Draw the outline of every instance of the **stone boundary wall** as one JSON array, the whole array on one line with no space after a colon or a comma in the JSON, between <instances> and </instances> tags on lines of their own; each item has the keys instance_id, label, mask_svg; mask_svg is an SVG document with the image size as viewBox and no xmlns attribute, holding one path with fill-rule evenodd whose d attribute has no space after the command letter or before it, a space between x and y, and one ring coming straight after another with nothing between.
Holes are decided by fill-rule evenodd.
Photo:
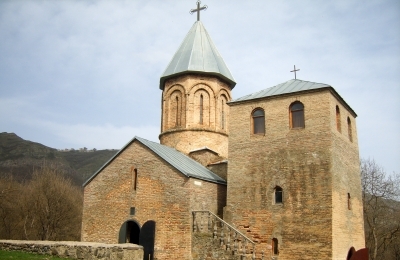
<instances>
[{"instance_id":1,"label":"stone boundary wall","mask_svg":"<svg viewBox=\"0 0 400 260\"><path fill-rule=\"evenodd\" d=\"M56 241L36 241L14 240L0 240L0 250L9 251L21 251L45 255L51 255L73 259L88 259L121 260L129 259L132 260L143 260L143 247L135 244L107 244L88 242Z\"/></svg>"}]
</instances>

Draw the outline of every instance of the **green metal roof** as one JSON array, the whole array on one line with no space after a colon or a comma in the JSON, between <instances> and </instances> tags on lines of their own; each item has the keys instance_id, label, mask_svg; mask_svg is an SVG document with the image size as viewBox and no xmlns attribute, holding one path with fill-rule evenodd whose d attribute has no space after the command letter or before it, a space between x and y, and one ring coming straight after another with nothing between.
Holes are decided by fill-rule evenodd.
<instances>
[{"instance_id":1,"label":"green metal roof","mask_svg":"<svg viewBox=\"0 0 400 260\"><path fill-rule=\"evenodd\" d=\"M82 185L85 186L93 179L110 163L132 143L136 141L139 142L152 151L176 169L187 177L190 177L207 181L226 185L226 181L196 161L187 156L173 148L157 143L135 136L130 142L129 142L117 153Z\"/></svg>"},{"instance_id":2,"label":"green metal roof","mask_svg":"<svg viewBox=\"0 0 400 260\"><path fill-rule=\"evenodd\" d=\"M332 86L325 84L321 83L317 83L306 81L295 79L293 79L288 81L266 89L262 90L261 91L244 96L231 101L231 103L248 100L256 99L265 97L274 96L291 93L315 89L328 88Z\"/></svg>"},{"instance_id":3,"label":"green metal roof","mask_svg":"<svg viewBox=\"0 0 400 260\"><path fill-rule=\"evenodd\" d=\"M200 21L196 21L186 36L181 45L173 57L160 79L160 89L163 89L165 80L171 77L187 73L204 73L217 76L224 80L233 88L236 84L234 79L220 54L211 39L208 33Z\"/></svg>"},{"instance_id":4,"label":"green metal roof","mask_svg":"<svg viewBox=\"0 0 400 260\"><path fill-rule=\"evenodd\" d=\"M332 86L322 83L318 83L296 79L293 79L288 81L266 89L238 98L229 102L231 104L258 99L281 95L301 92L305 91L309 91L321 89L329 89L356 118L357 115L352 109L344 100L335 90Z\"/></svg>"}]
</instances>

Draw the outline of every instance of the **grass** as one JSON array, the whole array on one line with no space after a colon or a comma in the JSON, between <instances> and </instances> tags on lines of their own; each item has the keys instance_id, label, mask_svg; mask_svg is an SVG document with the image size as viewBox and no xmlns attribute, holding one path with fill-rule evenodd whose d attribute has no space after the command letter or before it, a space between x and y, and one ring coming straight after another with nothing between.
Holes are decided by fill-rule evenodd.
<instances>
[{"instance_id":1,"label":"grass","mask_svg":"<svg viewBox=\"0 0 400 260\"><path fill-rule=\"evenodd\" d=\"M0 258L1 260L6 259L33 259L50 260L63 259L65 260L65 258L61 258L53 256L47 255L41 255L37 254L29 253L18 251L6 251L0 250Z\"/></svg>"}]
</instances>

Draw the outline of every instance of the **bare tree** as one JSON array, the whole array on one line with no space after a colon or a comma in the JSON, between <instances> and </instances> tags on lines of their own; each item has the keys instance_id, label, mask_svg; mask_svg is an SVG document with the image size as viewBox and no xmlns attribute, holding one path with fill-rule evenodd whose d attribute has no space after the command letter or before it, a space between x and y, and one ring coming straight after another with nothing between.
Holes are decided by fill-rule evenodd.
<instances>
[{"instance_id":1,"label":"bare tree","mask_svg":"<svg viewBox=\"0 0 400 260\"><path fill-rule=\"evenodd\" d=\"M400 233L400 202L398 201L400 197L400 174L389 175L373 160L361 160L361 171L363 194L364 217L366 240L367 247L369 248L371 260L387 260L392 259L399 260L398 246Z\"/></svg>"},{"instance_id":2,"label":"bare tree","mask_svg":"<svg viewBox=\"0 0 400 260\"><path fill-rule=\"evenodd\" d=\"M18 206L18 202L21 198L21 184L13 180L11 176L0 177L0 238L16 238L19 221L18 218L19 213Z\"/></svg>"},{"instance_id":3,"label":"bare tree","mask_svg":"<svg viewBox=\"0 0 400 260\"><path fill-rule=\"evenodd\" d=\"M82 189L72 184L71 180L55 165L44 164L35 170L32 178L24 183L20 183L14 180L10 177L0 177L0 239L18 239L41 240L80 240L80 233L83 197ZM5 174L0 173L0 176Z\"/></svg>"},{"instance_id":4,"label":"bare tree","mask_svg":"<svg viewBox=\"0 0 400 260\"><path fill-rule=\"evenodd\" d=\"M73 186L70 179L66 178L55 169L48 167L44 167L39 170L34 172L33 177L31 181L25 190L24 209L24 229L25 239L56 240L79 240L82 206L82 191L78 188Z\"/></svg>"}]
</instances>

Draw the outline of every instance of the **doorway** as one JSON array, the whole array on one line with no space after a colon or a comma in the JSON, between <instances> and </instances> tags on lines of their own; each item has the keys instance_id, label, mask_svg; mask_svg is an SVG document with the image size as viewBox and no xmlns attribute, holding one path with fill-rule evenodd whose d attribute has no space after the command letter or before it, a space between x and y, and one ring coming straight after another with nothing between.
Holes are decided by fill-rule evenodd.
<instances>
[{"instance_id":1,"label":"doorway","mask_svg":"<svg viewBox=\"0 0 400 260\"><path fill-rule=\"evenodd\" d=\"M154 258L155 231L156 226L156 222L152 220L145 222L142 227L134 220L129 220L124 222L121 227L119 233L119 243L131 243L143 246L144 254L144 260L153 260Z\"/></svg>"},{"instance_id":2,"label":"doorway","mask_svg":"<svg viewBox=\"0 0 400 260\"><path fill-rule=\"evenodd\" d=\"M128 243L139 244L140 231L140 227L138 223L135 221L131 220L124 222L120 229L119 236L119 243Z\"/></svg>"}]
</instances>

